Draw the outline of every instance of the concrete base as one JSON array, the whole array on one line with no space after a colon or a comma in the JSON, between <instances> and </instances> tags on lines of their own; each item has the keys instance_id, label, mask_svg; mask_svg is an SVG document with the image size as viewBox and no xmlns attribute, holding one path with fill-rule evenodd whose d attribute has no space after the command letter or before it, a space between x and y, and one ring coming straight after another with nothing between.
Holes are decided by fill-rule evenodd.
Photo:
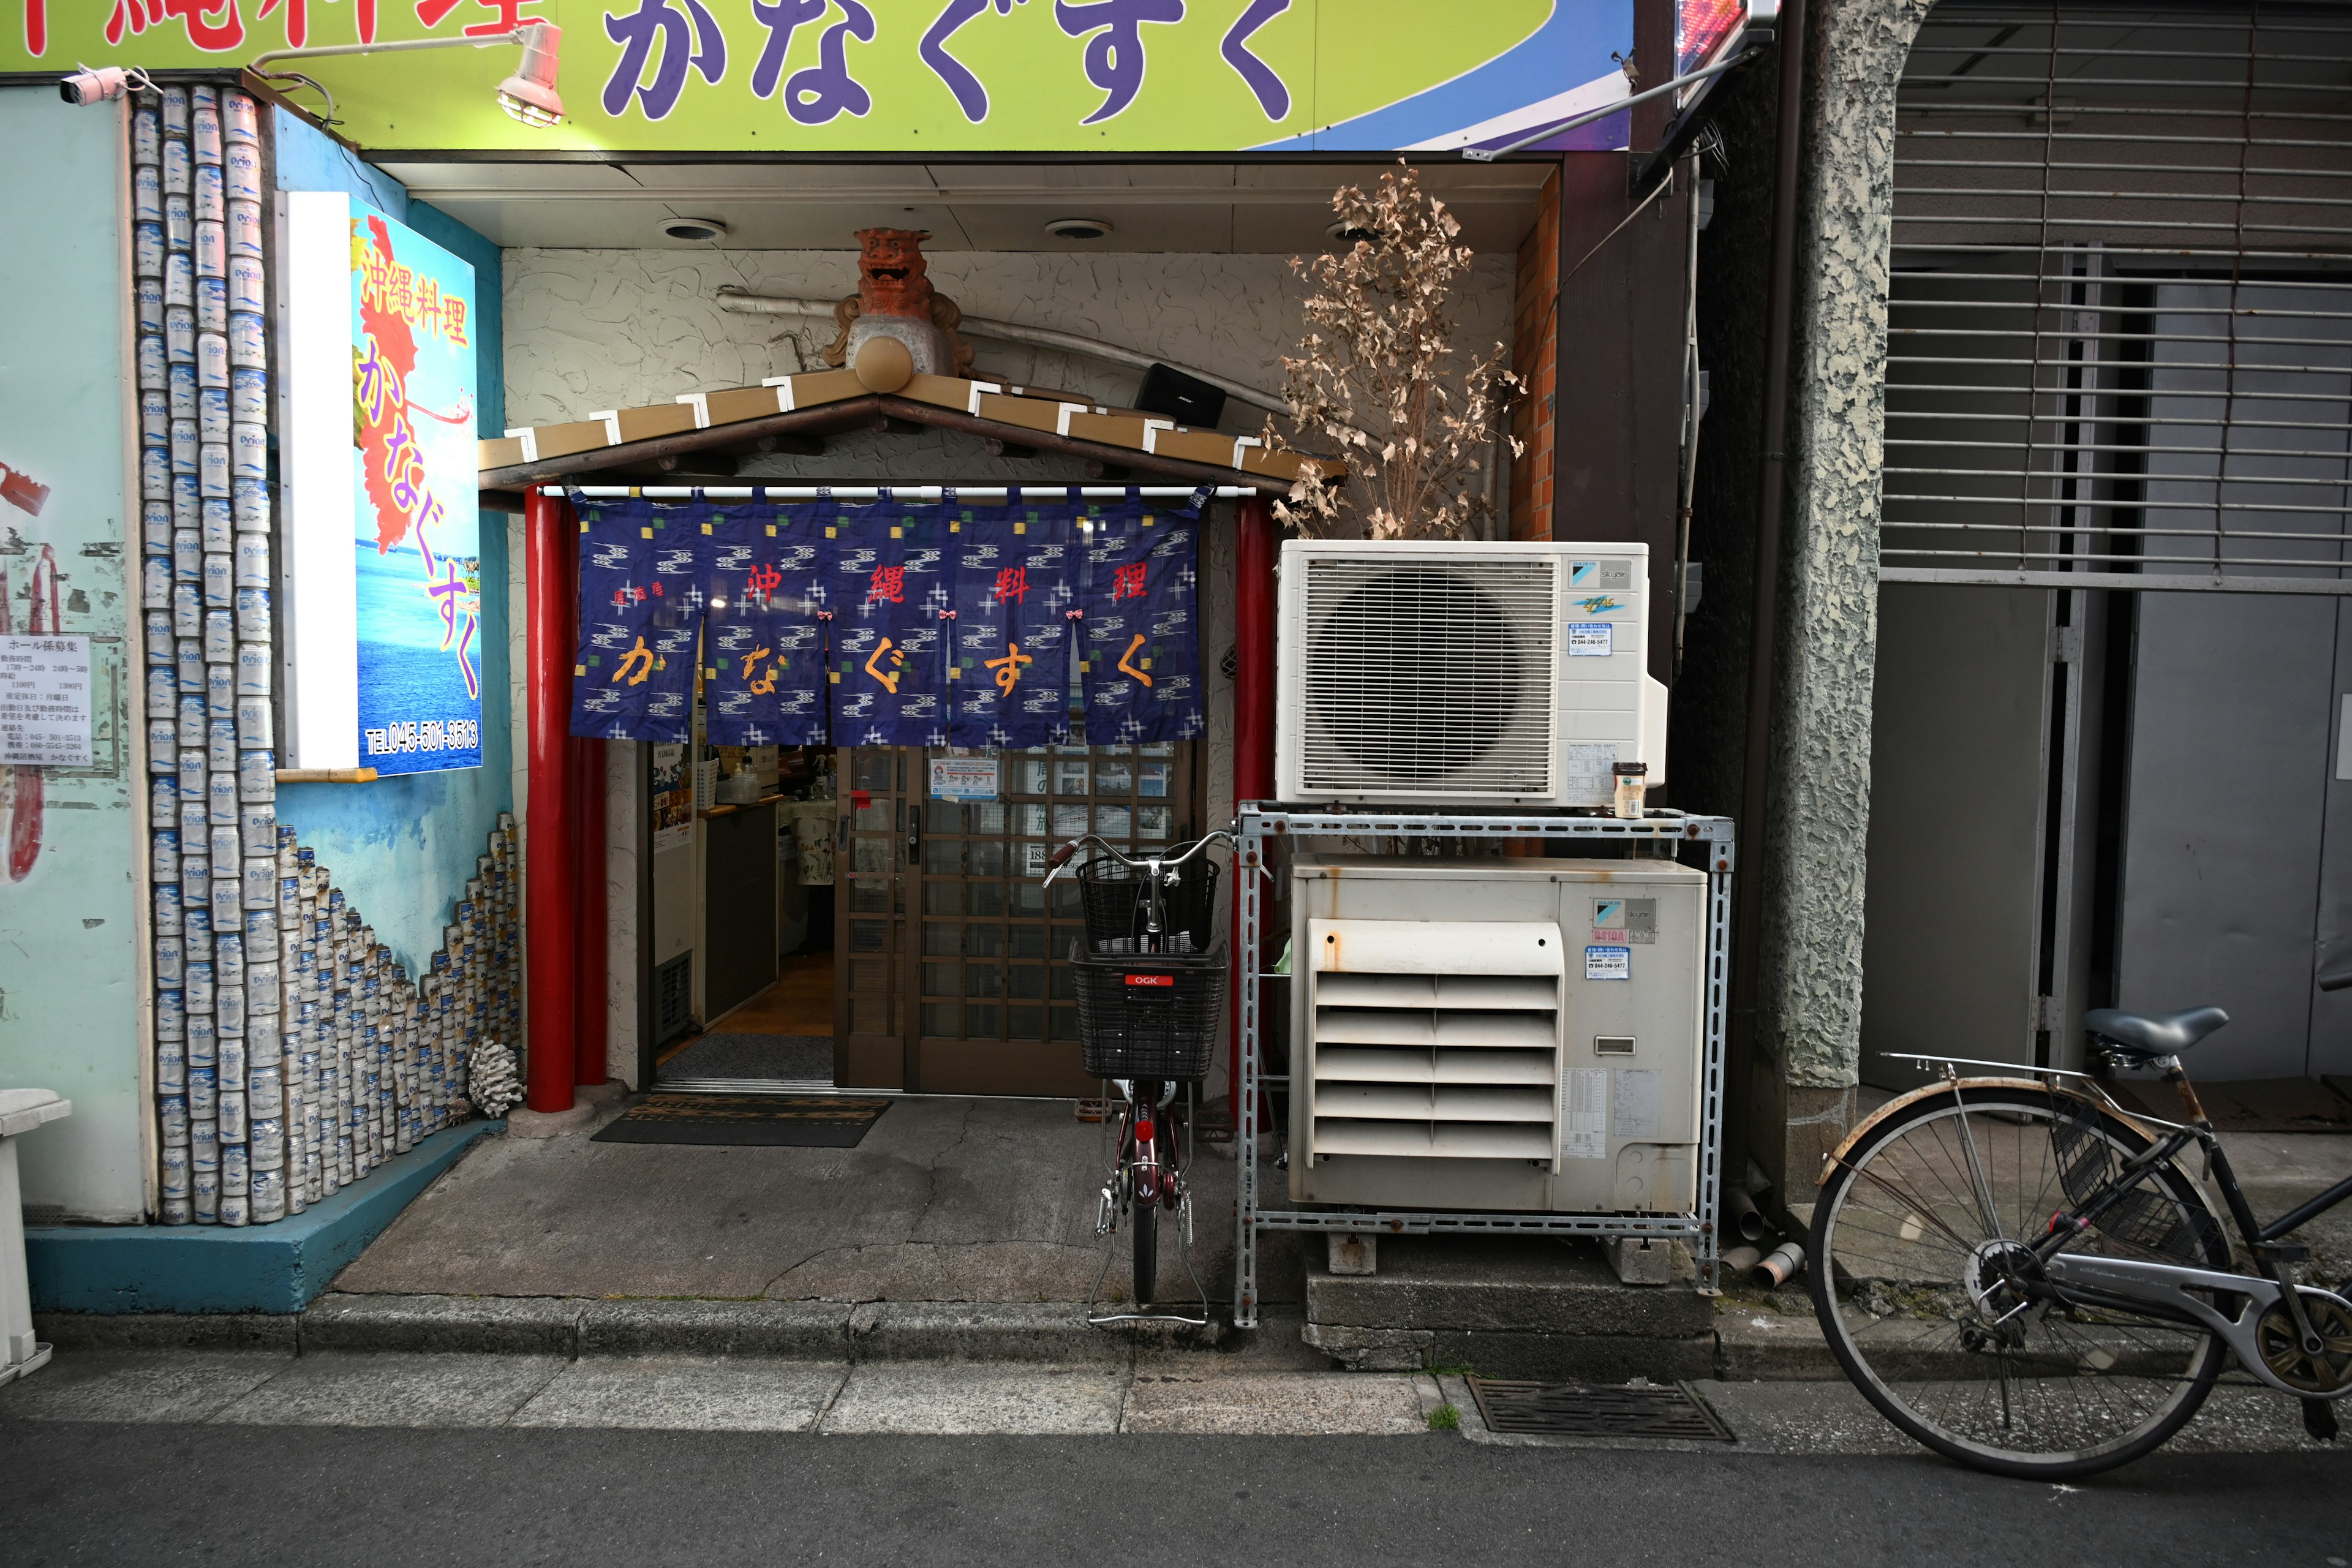
<instances>
[{"instance_id":1,"label":"concrete base","mask_svg":"<svg viewBox=\"0 0 2352 1568\"><path fill-rule=\"evenodd\" d=\"M1620 1382L1635 1375L1668 1379L1709 1376L1715 1352L1713 1306L1695 1290L1686 1259L1658 1285L1633 1289L1620 1283L1590 1243L1460 1237L1391 1237L1383 1240L1379 1275L1347 1275L1310 1259L1306 1284L1306 1342L1351 1371L1411 1371L1466 1364L1489 1376Z\"/></svg>"},{"instance_id":2,"label":"concrete base","mask_svg":"<svg viewBox=\"0 0 2352 1568\"><path fill-rule=\"evenodd\" d=\"M1327 1233L1327 1268L1332 1275L1370 1276L1378 1273L1378 1236L1370 1232L1334 1233Z\"/></svg>"},{"instance_id":3,"label":"concrete base","mask_svg":"<svg viewBox=\"0 0 2352 1568\"><path fill-rule=\"evenodd\" d=\"M575 1085L575 1096L601 1109L619 1105L631 1092L627 1086L616 1079L608 1079L604 1082L592 1085Z\"/></svg>"},{"instance_id":4,"label":"concrete base","mask_svg":"<svg viewBox=\"0 0 2352 1568\"><path fill-rule=\"evenodd\" d=\"M63 1226L31 1228L26 1232L32 1303L43 1313L296 1313L323 1291L331 1280L478 1139L502 1124L477 1121L435 1134L349 1187L287 1219L255 1226Z\"/></svg>"},{"instance_id":5,"label":"concrete base","mask_svg":"<svg viewBox=\"0 0 2352 1568\"><path fill-rule=\"evenodd\" d=\"M1612 1237L1602 1243L1603 1256L1621 1283L1632 1286L1664 1286L1671 1282L1673 1250L1672 1243L1645 1237Z\"/></svg>"},{"instance_id":6,"label":"concrete base","mask_svg":"<svg viewBox=\"0 0 2352 1568\"><path fill-rule=\"evenodd\" d=\"M507 1124L509 1136L525 1139L551 1139L562 1137L588 1127L596 1120L600 1110L598 1104L576 1090L574 1103L566 1110L551 1112L534 1111L525 1107L517 1107L509 1113Z\"/></svg>"}]
</instances>

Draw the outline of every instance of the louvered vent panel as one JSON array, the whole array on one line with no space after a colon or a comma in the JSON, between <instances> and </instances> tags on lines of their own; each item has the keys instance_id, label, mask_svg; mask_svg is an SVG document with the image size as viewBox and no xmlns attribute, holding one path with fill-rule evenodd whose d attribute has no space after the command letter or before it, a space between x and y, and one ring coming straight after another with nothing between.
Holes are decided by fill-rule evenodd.
<instances>
[{"instance_id":1,"label":"louvered vent panel","mask_svg":"<svg viewBox=\"0 0 2352 1568\"><path fill-rule=\"evenodd\" d=\"M1538 796L1552 795L1558 750L1553 698L1560 566L1553 558L1440 560L1420 556L1372 561L1303 556L1305 637L1301 720L1303 783L1310 792Z\"/></svg>"},{"instance_id":2,"label":"louvered vent panel","mask_svg":"<svg viewBox=\"0 0 2352 1568\"><path fill-rule=\"evenodd\" d=\"M1309 945L1318 964L1312 975L1312 1154L1541 1160L1558 1169L1562 940L1557 925L1486 922L1309 921Z\"/></svg>"}]
</instances>

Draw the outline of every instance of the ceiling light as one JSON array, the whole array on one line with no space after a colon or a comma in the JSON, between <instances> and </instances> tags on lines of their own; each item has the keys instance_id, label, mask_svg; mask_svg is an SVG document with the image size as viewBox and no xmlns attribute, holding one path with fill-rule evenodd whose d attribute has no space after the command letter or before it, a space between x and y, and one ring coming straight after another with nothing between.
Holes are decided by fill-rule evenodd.
<instances>
[{"instance_id":1,"label":"ceiling light","mask_svg":"<svg viewBox=\"0 0 2352 1568\"><path fill-rule=\"evenodd\" d=\"M1047 233L1058 238L1075 241L1093 241L1107 237L1114 232L1114 226L1108 220L1092 217L1065 217L1051 221L1045 226Z\"/></svg>"},{"instance_id":2,"label":"ceiling light","mask_svg":"<svg viewBox=\"0 0 2352 1568\"><path fill-rule=\"evenodd\" d=\"M672 216L661 220L657 226L661 234L667 238L686 242L709 242L724 238L730 231L728 224L717 218L690 216Z\"/></svg>"},{"instance_id":3,"label":"ceiling light","mask_svg":"<svg viewBox=\"0 0 2352 1568\"><path fill-rule=\"evenodd\" d=\"M1378 232L1360 225L1351 224L1343 219L1327 226L1326 237L1350 245L1360 243L1377 244L1379 239Z\"/></svg>"},{"instance_id":4,"label":"ceiling light","mask_svg":"<svg viewBox=\"0 0 2352 1568\"><path fill-rule=\"evenodd\" d=\"M518 69L499 86L496 96L501 108L512 118L529 126L546 127L561 122L564 110L556 86L561 28L542 21L520 37L523 53Z\"/></svg>"}]
</instances>

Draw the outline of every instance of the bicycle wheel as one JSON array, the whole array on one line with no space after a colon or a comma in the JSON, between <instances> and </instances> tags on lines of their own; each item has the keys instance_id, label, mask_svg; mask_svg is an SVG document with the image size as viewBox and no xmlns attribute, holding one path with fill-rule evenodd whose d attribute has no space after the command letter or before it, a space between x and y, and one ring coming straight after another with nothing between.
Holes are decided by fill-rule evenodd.
<instances>
[{"instance_id":1,"label":"bicycle wheel","mask_svg":"<svg viewBox=\"0 0 2352 1568\"><path fill-rule=\"evenodd\" d=\"M1156 1228L1157 1203L1138 1201L1132 1210L1133 1273L1136 1305L1139 1308L1155 1301L1157 1249Z\"/></svg>"},{"instance_id":2,"label":"bicycle wheel","mask_svg":"<svg viewBox=\"0 0 2352 1568\"><path fill-rule=\"evenodd\" d=\"M2162 1444L2196 1413L2228 1359L2225 1345L2209 1330L2150 1317L2031 1301L2012 1292L2006 1269L2035 1273L2019 1261L2022 1245L2045 1235L2053 1215L2086 1198L2148 1141L2127 1124L2081 1098L2020 1087L1966 1087L1925 1097L1870 1131L1830 1174L1816 1201L1811 1290L1828 1344L1856 1387L1896 1426L1923 1445L1978 1469L2048 1480L2095 1473L2137 1458ZM2126 1200L2069 1249L2229 1268L2230 1248L2191 1179L2171 1163L2142 1176Z\"/></svg>"}]
</instances>

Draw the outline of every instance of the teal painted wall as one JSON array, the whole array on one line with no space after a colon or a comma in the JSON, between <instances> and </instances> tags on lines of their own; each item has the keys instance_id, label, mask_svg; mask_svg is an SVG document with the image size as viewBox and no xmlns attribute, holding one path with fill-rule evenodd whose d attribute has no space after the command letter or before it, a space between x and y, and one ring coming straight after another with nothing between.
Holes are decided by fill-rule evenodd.
<instances>
[{"instance_id":1,"label":"teal painted wall","mask_svg":"<svg viewBox=\"0 0 2352 1568\"><path fill-rule=\"evenodd\" d=\"M442 931L501 811L512 809L512 767L508 658L507 545L503 516L486 513L480 543L483 763L478 768L406 776L363 784L292 784L280 786L278 805L280 822L295 827L357 910L415 975L442 940ZM488 435L502 434L502 346L498 309L501 282L498 248L476 232L423 203L412 203L397 182L304 121L278 109L274 119L277 184L280 190L337 190L363 200L473 263L478 276L474 320L478 348L480 428Z\"/></svg>"},{"instance_id":2,"label":"teal painted wall","mask_svg":"<svg viewBox=\"0 0 2352 1568\"><path fill-rule=\"evenodd\" d=\"M126 507L135 513L136 491L125 456L133 455L123 105L75 109L49 86L0 89L0 146L26 154L0 160L0 462L50 489L37 516L0 500L0 557L14 628L27 631L32 572L47 549L56 560L63 632L95 637L94 769L45 772L38 781L38 852L21 879L0 850L0 1088L46 1087L72 1100L73 1115L24 1136L18 1149L26 1204L62 1206L69 1218L134 1221L143 1216L147 1163L140 1069L145 1036L144 881L143 668L134 581L125 582ZM0 782L0 835L32 827L31 778Z\"/></svg>"}]
</instances>

